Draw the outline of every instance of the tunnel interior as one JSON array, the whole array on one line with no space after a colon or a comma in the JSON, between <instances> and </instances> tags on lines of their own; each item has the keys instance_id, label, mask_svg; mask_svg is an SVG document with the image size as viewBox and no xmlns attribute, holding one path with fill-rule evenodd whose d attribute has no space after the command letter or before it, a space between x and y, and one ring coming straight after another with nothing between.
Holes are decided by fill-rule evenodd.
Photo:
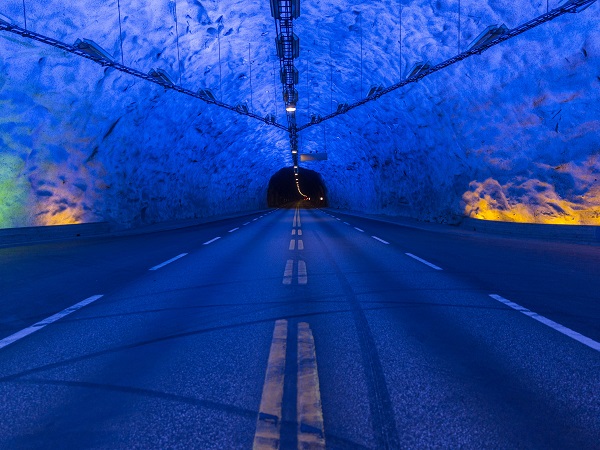
<instances>
[{"instance_id":1,"label":"tunnel interior","mask_svg":"<svg viewBox=\"0 0 600 450\"><path fill-rule=\"evenodd\" d=\"M300 168L298 176L301 194L296 186L294 171L293 167L285 167L276 172L271 178L268 186L267 201L269 207L280 207L295 202L302 201L303 207L320 207L327 206L327 191L320 174L312 170Z\"/></svg>"}]
</instances>

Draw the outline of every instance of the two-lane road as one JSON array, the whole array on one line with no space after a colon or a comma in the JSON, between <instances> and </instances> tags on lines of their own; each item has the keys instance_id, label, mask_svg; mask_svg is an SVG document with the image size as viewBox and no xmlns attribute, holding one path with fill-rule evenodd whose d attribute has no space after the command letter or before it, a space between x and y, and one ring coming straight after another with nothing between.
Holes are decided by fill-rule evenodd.
<instances>
[{"instance_id":1,"label":"two-lane road","mask_svg":"<svg viewBox=\"0 0 600 450\"><path fill-rule=\"evenodd\" d=\"M599 448L600 425L600 247L425 231L321 210L292 208L271 211L187 229L141 236L52 243L0 249L0 448L431 448Z\"/></svg>"}]
</instances>

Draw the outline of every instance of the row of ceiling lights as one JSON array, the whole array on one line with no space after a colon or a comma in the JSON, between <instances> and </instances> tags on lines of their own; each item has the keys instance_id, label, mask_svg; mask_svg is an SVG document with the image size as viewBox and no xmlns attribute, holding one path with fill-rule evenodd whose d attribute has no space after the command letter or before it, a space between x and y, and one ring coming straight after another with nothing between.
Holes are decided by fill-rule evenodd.
<instances>
[{"instance_id":1,"label":"row of ceiling lights","mask_svg":"<svg viewBox=\"0 0 600 450\"><path fill-rule=\"evenodd\" d=\"M293 33L293 20L300 16L300 0L270 0L271 15L275 19L276 31L276 37L275 41L278 57L280 61L280 78L283 88L283 99L285 103L294 173L297 190L301 196L306 197L302 192L299 185L298 142L296 116L296 107L298 100L298 92L295 87L298 83L298 71L294 65L294 60L299 57L299 38Z\"/></svg>"}]
</instances>

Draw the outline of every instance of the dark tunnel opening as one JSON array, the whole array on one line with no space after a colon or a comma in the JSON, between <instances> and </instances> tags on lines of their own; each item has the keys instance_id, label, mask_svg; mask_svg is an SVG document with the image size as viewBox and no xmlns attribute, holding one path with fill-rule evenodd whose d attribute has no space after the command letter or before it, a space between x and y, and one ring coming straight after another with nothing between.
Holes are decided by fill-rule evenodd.
<instances>
[{"instance_id":1,"label":"dark tunnel opening","mask_svg":"<svg viewBox=\"0 0 600 450\"><path fill-rule=\"evenodd\" d=\"M320 174L309 169L299 168L298 178L301 192L307 197L303 197L298 191L295 180L294 169L291 167L286 167L276 172L271 178L269 182L267 197L268 207L280 207L295 202L302 201L302 205L306 207L320 207L327 206L327 192Z\"/></svg>"}]
</instances>

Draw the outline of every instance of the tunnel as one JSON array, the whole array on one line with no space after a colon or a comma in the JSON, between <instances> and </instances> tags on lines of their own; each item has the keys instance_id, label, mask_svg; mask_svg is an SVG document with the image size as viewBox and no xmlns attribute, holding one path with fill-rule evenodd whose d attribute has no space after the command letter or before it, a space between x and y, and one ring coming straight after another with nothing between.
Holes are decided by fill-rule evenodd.
<instances>
[{"instance_id":1,"label":"tunnel","mask_svg":"<svg viewBox=\"0 0 600 450\"><path fill-rule=\"evenodd\" d=\"M322 207L327 206L327 192L321 176L318 172L308 169L300 168L298 176L299 184L299 190L296 186L294 171L293 167L285 167L276 172L270 179L267 194L267 203L269 207L281 207L295 202L302 201L302 207Z\"/></svg>"}]
</instances>

